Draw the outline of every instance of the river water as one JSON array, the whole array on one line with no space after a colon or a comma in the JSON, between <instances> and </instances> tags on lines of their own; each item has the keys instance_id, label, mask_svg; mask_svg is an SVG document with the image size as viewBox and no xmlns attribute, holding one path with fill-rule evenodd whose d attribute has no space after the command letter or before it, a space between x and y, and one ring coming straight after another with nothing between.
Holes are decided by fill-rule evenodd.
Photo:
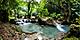
<instances>
[{"instance_id":1,"label":"river water","mask_svg":"<svg viewBox=\"0 0 80 40\"><path fill-rule=\"evenodd\" d=\"M52 38L56 36L58 32L60 32L55 26L51 26L45 25L45 26L37 24L38 23L29 23L25 25L21 25L19 26L22 30L22 31L27 33L34 32L38 32L42 34L44 36L46 36ZM70 28L68 27L66 27L66 29ZM65 30L68 31L69 31L69 30Z\"/></svg>"}]
</instances>

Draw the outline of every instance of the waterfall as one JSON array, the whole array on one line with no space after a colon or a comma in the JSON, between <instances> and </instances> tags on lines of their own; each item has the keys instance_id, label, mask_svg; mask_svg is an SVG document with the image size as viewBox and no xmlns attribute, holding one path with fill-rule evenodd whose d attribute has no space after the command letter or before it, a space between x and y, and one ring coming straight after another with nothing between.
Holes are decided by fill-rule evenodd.
<instances>
[{"instance_id":1,"label":"waterfall","mask_svg":"<svg viewBox=\"0 0 80 40\"><path fill-rule=\"evenodd\" d=\"M28 22L30 20L26 19L17 19L16 22L16 24L19 24L20 26L32 24ZM28 23L26 23L27 20Z\"/></svg>"},{"instance_id":2,"label":"waterfall","mask_svg":"<svg viewBox=\"0 0 80 40\"><path fill-rule=\"evenodd\" d=\"M54 21L56 27L59 31L67 33L67 29L66 31L67 27L68 26L59 24L58 23Z\"/></svg>"}]
</instances>

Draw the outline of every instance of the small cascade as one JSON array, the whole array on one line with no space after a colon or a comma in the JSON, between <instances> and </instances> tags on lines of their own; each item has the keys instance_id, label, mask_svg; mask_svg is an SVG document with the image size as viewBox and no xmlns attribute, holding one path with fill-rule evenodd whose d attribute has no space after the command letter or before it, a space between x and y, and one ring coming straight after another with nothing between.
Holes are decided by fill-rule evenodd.
<instances>
[{"instance_id":1,"label":"small cascade","mask_svg":"<svg viewBox=\"0 0 80 40\"><path fill-rule=\"evenodd\" d=\"M32 23L37 23L39 21L37 20L26 19L18 19L14 21L16 22L16 24L20 25L24 25Z\"/></svg>"},{"instance_id":2,"label":"small cascade","mask_svg":"<svg viewBox=\"0 0 80 40\"><path fill-rule=\"evenodd\" d=\"M63 25L59 24L58 23L54 21L55 25L59 31L66 33L67 33L69 29L67 25Z\"/></svg>"}]
</instances>

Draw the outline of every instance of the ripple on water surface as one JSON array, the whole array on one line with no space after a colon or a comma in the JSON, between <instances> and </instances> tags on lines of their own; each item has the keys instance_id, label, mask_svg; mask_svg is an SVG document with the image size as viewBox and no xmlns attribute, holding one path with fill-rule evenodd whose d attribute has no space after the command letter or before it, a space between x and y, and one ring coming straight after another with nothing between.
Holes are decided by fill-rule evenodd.
<instances>
[{"instance_id":1,"label":"ripple on water surface","mask_svg":"<svg viewBox=\"0 0 80 40\"><path fill-rule=\"evenodd\" d=\"M56 27L52 26L39 26L41 25L30 23L32 24L26 25L24 25L20 27L22 30L22 31L27 33L32 32L42 32L42 35L49 37L55 37L56 36L58 32L60 32Z\"/></svg>"}]
</instances>

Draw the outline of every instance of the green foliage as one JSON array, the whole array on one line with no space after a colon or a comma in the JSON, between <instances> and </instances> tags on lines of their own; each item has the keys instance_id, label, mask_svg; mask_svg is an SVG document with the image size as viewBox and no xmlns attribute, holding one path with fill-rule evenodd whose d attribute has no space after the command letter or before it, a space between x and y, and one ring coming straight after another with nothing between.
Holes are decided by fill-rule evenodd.
<instances>
[{"instance_id":1,"label":"green foliage","mask_svg":"<svg viewBox=\"0 0 80 40\"><path fill-rule=\"evenodd\" d=\"M80 10L79 10L80 9L80 1L78 0L75 1L75 0L41 0L39 4L36 0L32 0L30 2L24 1L24 0L2 0L0 1L0 6L1 7L0 10L7 10L8 13L9 13L9 16L8 16L10 19L15 19L16 16L14 15L19 14L19 16L29 15L32 16L33 13L37 12L39 17L42 17L45 16L45 17L52 17L52 18L57 18L58 19L58 18L63 18L63 16L62 15L64 14L65 15L66 13L69 14L70 12L68 13L66 11L62 10L62 9L64 9L65 7L63 6L63 4L61 3L65 1L68 3L68 5L70 5L70 7L68 7L68 9L65 9L71 11L71 16L70 17L71 17L71 20L73 20L73 21L76 20L76 18L78 18L78 16L80 16ZM62 9L58 8L61 7ZM46 5L49 5L46 7ZM52 13L50 11L52 11ZM49 7L47 8L47 7ZM70 9L72 9L70 10ZM51 10L49 11L49 10ZM55 9L54 8L55 8ZM55 11L56 10L56 11ZM62 14L61 14L62 13Z\"/></svg>"},{"instance_id":2,"label":"green foliage","mask_svg":"<svg viewBox=\"0 0 80 40\"><path fill-rule=\"evenodd\" d=\"M76 0L69 1L71 2L70 6L71 4L71 20L75 22L77 21L75 20L80 20L77 18L79 18L80 14L80 9L79 11L80 7L80 3L79 0L75 1ZM76 22L80 23L78 21Z\"/></svg>"},{"instance_id":3,"label":"green foliage","mask_svg":"<svg viewBox=\"0 0 80 40\"><path fill-rule=\"evenodd\" d=\"M22 32L22 30L18 25L16 28L17 33L18 32Z\"/></svg>"},{"instance_id":4,"label":"green foliage","mask_svg":"<svg viewBox=\"0 0 80 40\"><path fill-rule=\"evenodd\" d=\"M79 18L76 18L76 22L80 25L80 15Z\"/></svg>"},{"instance_id":5,"label":"green foliage","mask_svg":"<svg viewBox=\"0 0 80 40\"><path fill-rule=\"evenodd\" d=\"M38 12L41 12L37 15L40 17L46 16L46 18L49 14L47 9L44 9Z\"/></svg>"},{"instance_id":6,"label":"green foliage","mask_svg":"<svg viewBox=\"0 0 80 40\"><path fill-rule=\"evenodd\" d=\"M55 18L58 19L58 18L62 19L63 17L60 13L52 12L54 13L50 14L50 18L51 16L54 20Z\"/></svg>"},{"instance_id":7,"label":"green foliage","mask_svg":"<svg viewBox=\"0 0 80 40\"><path fill-rule=\"evenodd\" d=\"M41 0L40 4L39 5L40 7L39 8L43 9L46 3L46 0Z\"/></svg>"},{"instance_id":8,"label":"green foliage","mask_svg":"<svg viewBox=\"0 0 80 40\"><path fill-rule=\"evenodd\" d=\"M0 0L0 10L8 10L6 12L8 13L7 17L13 16L13 13L15 16L15 11L14 11L18 5L19 4L15 1L17 0ZM4 13L4 15L5 15L5 14ZM2 15L2 17L3 17L3 16Z\"/></svg>"},{"instance_id":9,"label":"green foliage","mask_svg":"<svg viewBox=\"0 0 80 40\"><path fill-rule=\"evenodd\" d=\"M71 37L69 38L65 38L62 40L80 40L80 39L75 37Z\"/></svg>"},{"instance_id":10,"label":"green foliage","mask_svg":"<svg viewBox=\"0 0 80 40\"><path fill-rule=\"evenodd\" d=\"M0 40L3 40L2 36L0 34Z\"/></svg>"},{"instance_id":11,"label":"green foliage","mask_svg":"<svg viewBox=\"0 0 80 40\"><path fill-rule=\"evenodd\" d=\"M45 6L47 2L47 0L41 0L41 1L37 9L38 13L39 18L40 17L47 16L49 15L47 8L45 8Z\"/></svg>"},{"instance_id":12,"label":"green foliage","mask_svg":"<svg viewBox=\"0 0 80 40\"><path fill-rule=\"evenodd\" d=\"M17 3L19 3L18 7L19 6L27 6L28 4L29 3L22 1L24 0L16 0Z\"/></svg>"},{"instance_id":13,"label":"green foliage","mask_svg":"<svg viewBox=\"0 0 80 40\"><path fill-rule=\"evenodd\" d=\"M19 4L14 0L1 0L0 3L0 8L1 6L0 10L6 10L13 9Z\"/></svg>"}]
</instances>

